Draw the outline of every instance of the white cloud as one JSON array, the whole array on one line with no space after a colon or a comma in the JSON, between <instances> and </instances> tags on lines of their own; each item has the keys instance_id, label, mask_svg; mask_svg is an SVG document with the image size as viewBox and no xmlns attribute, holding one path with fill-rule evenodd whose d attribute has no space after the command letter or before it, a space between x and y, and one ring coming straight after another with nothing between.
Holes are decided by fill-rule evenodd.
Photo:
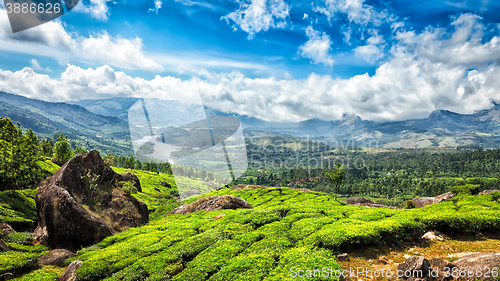
<instances>
[{"instance_id":1,"label":"white cloud","mask_svg":"<svg viewBox=\"0 0 500 281\"><path fill-rule=\"evenodd\" d=\"M87 38L82 37L76 38L77 46L74 51L78 52L78 58L86 58L90 60L97 61L99 60L113 65L125 68L137 68L149 70L160 70L163 68L152 59L145 56L142 49L143 47L142 39L137 37L133 39L129 39L118 37L120 36L114 37L105 32L95 36L91 36Z\"/></svg>"},{"instance_id":2,"label":"white cloud","mask_svg":"<svg viewBox=\"0 0 500 281\"><path fill-rule=\"evenodd\" d=\"M390 21L394 20L390 16L386 10L378 11L370 5L364 4L364 0L325 0L325 6L315 6L313 9L314 11L319 12L327 16L328 20L336 19L339 14L346 14L350 22L353 22L360 25L367 25L369 22L377 26L381 25L384 21Z\"/></svg>"},{"instance_id":3,"label":"white cloud","mask_svg":"<svg viewBox=\"0 0 500 281\"><path fill-rule=\"evenodd\" d=\"M382 36L378 35L376 30L373 30L372 33L373 35L367 39L367 45L359 46L354 49L356 56L362 57L364 60L373 64L384 57L384 40Z\"/></svg>"},{"instance_id":4,"label":"white cloud","mask_svg":"<svg viewBox=\"0 0 500 281\"><path fill-rule=\"evenodd\" d=\"M285 3L284 0L236 0L240 5L239 9L221 18L226 20L229 25L230 20L234 22L233 29L237 30L238 27L249 34L247 38L252 39L257 32L266 31L270 28L284 28L287 24L286 20L289 15L290 6Z\"/></svg>"},{"instance_id":5,"label":"white cloud","mask_svg":"<svg viewBox=\"0 0 500 281\"><path fill-rule=\"evenodd\" d=\"M91 2L87 4L86 4L82 1L77 5L75 7L72 11L89 14L90 15L94 18L99 19L97 20L107 21L110 13L109 8L106 3L112 0L88 0Z\"/></svg>"},{"instance_id":6,"label":"white cloud","mask_svg":"<svg viewBox=\"0 0 500 281\"><path fill-rule=\"evenodd\" d=\"M304 13L303 18L303 20L305 20L309 18L308 14L306 13Z\"/></svg>"},{"instance_id":7,"label":"white cloud","mask_svg":"<svg viewBox=\"0 0 500 281\"><path fill-rule=\"evenodd\" d=\"M319 118L327 120L340 119L344 113L357 114L364 119L380 121L422 118L437 109L446 109L461 113L472 113L492 106L491 101L500 102L500 37L496 36L490 39L477 38L470 30L481 29L480 18L463 15L454 20L452 34L441 28L429 28L422 32L398 32L398 43L391 47L391 55L376 71L373 76L366 74L343 79L313 74L303 79L250 78L238 72L224 73L204 73L205 80L198 78L183 80L173 77L156 77L150 80L131 77L108 66L90 69L69 65L59 79L36 73L30 67L16 72L0 70L0 90L46 100L73 100L87 98L101 98L117 96L130 96L167 99L180 95L195 96L200 94L206 105L222 110L235 112L271 121L300 121L311 118ZM373 38L370 43L380 43L379 39ZM319 32L309 31L319 37Z\"/></svg>"},{"instance_id":8,"label":"white cloud","mask_svg":"<svg viewBox=\"0 0 500 281\"><path fill-rule=\"evenodd\" d=\"M52 72L52 70L48 67L44 68L40 66L40 65L36 59L31 59L30 62L31 63L31 67L33 70L40 71Z\"/></svg>"},{"instance_id":9,"label":"white cloud","mask_svg":"<svg viewBox=\"0 0 500 281\"><path fill-rule=\"evenodd\" d=\"M325 32L321 36L319 31L314 30L312 26L308 26L306 29L306 34L309 39L305 44L299 47L302 57L309 58L313 60L315 64L322 63L326 65L332 66L335 62L332 58L330 54L331 46L332 43L329 36Z\"/></svg>"},{"instance_id":10,"label":"white cloud","mask_svg":"<svg viewBox=\"0 0 500 281\"><path fill-rule=\"evenodd\" d=\"M158 14L158 10L162 7L162 3L163 4L161 0L155 0L155 8L151 8L147 11L150 12L156 12L154 13Z\"/></svg>"},{"instance_id":11,"label":"white cloud","mask_svg":"<svg viewBox=\"0 0 500 281\"><path fill-rule=\"evenodd\" d=\"M60 61L67 61L73 58L80 61L93 62L97 62L100 64L109 64L118 67L140 69L155 71L162 70L163 67L144 54L142 39L138 38L126 39L119 36L114 37L105 32L87 37L80 36L72 33L68 33L60 20L55 20L27 30L13 34L5 11L0 9L0 50L42 56L51 57Z\"/></svg>"}]
</instances>

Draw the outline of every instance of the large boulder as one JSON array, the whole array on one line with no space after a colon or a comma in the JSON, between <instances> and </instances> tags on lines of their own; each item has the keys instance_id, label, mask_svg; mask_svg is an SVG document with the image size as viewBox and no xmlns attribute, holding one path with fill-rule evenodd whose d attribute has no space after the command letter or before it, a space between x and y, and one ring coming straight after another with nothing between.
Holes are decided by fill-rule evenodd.
<instances>
[{"instance_id":1,"label":"large boulder","mask_svg":"<svg viewBox=\"0 0 500 281\"><path fill-rule=\"evenodd\" d=\"M435 198L433 197L419 197L412 200L415 204L415 208L419 208L427 206L435 203Z\"/></svg>"},{"instance_id":2,"label":"large boulder","mask_svg":"<svg viewBox=\"0 0 500 281\"><path fill-rule=\"evenodd\" d=\"M432 241L442 241L449 240L450 238L444 234L440 232L436 231L427 231L422 237L422 239L426 239Z\"/></svg>"},{"instance_id":3,"label":"large boulder","mask_svg":"<svg viewBox=\"0 0 500 281\"><path fill-rule=\"evenodd\" d=\"M388 208L396 208L392 206L388 206L374 202L374 201L364 198L349 198L344 200L343 201L349 205L353 205L362 206L370 208L383 208L381 207Z\"/></svg>"},{"instance_id":4,"label":"large boulder","mask_svg":"<svg viewBox=\"0 0 500 281\"><path fill-rule=\"evenodd\" d=\"M142 192L142 190L139 179L138 178L136 175L130 172L126 172L126 173L117 175L117 180L120 181L130 181L134 182L134 186L137 188L138 192Z\"/></svg>"},{"instance_id":5,"label":"large boulder","mask_svg":"<svg viewBox=\"0 0 500 281\"><path fill-rule=\"evenodd\" d=\"M448 192L435 197L419 197L412 200L415 204L415 207L418 208L424 207L432 204L439 203L443 202L455 197L456 195L450 192Z\"/></svg>"},{"instance_id":6,"label":"large boulder","mask_svg":"<svg viewBox=\"0 0 500 281\"><path fill-rule=\"evenodd\" d=\"M429 273L430 266L430 262L426 258L417 256L411 256L403 263L399 264L397 269L398 271L398 277L407 280L430 280Z\"/></svg>"},{"instance_id":7,"label":"large boulder","mask_svg":"<svg viewBox=\"0 0 500 281\"><path fill-rule=\"evenodd\" d=\"M458 268L468 268L466 269L472 268L476 270L481 269L483 277L478 275L476 276L468 276L467 280L474 280L478 279L491 280L493 279L491 275L493 269L495 268L500 269L500 253L487 252L485 253L476 253L462 257L458 259L453 262ZM490 272L490 276L484 276L486 271Z\"/></svg>"},{"instance_id":8,"label":"large boulder","mask_svg":"<svg viewBox=\"0 0 500 281\"><path fill-rule=\"evenodd\" d=\"M74 261L69 265L63 273L58 280L59 281L74 281L76 276L76 271L80 268L83 263L82 261Z\"/></svg>"},{"instance_id":9,"label":"large boulder","mask_svg":"<svg viewBox=\"0 0 500 281\"><path fill-rule=\"evenodd\" d=\"M230 195L225 195L223 196L210 196L199 199L191 203L180 206L168 213L171 214L186 214L198 211L204 210L207 212L226 209L241 209L239 208L251 209L253 208L250 204L241 198Z\"/></svg>"},{"instance_id":10,"label":"large boulder","mask_svg":"<svg viewBox=\"0 0 500 281\"><path fill-rule=\"evenodd\" d=\"M481 191L478 195L482 195L489 194L496 192L499 192L500 194L500 190L483 190L485 191Z\"/></svg>"},{"instance_id":11,"label":"large boulder","mask_svg":"<svg viewBox=\"0 0 500 281\"><path fill-rule=\"evenodd\" d=\"M54 249L40 258L39 260L39 264L42 265L52 265L60 267L64 267L64 261L68 259L77 256L74 253L64 249Z\"/></svg>"},{"instance_id":12,"label":"large boulder","mask_svg":"<svg viewBox=\"0 0 500 281\"><path fill-rule=\"evenodd\" d=\"M36 195L36 200L39 222L34 234L34 240L49 247L67 249L75 251L82 247L94 244L106 237L132 226L138 226L148 222L148 211L146 205L125 193L121 192L118 182L130 179L139 184L137 177L128 174L120 175L113 171L102 159L97 151L91 151L83 155L76 155L62 166L57 172L40 187Z\"/></svg>"},{"instance_id":13,"label":"large boulder","mask_svg":"<svg viewBox=\"0 0 500 281\"><path fill-rule=\"evenodd\" d=\"M16 233L16 232L9 224L5 223L0 223L0 237L3 237L7 235L12 233Z\"/></svg>"},{"instance_id":14,"label":"large boulder","mask_svg":"<svg viewBox=\"0 0 500 281\"><path fill-rule=\"evenodd\" d=\"M433 272L431 274L433 278L433 280L438 281L442 281L453 280L453 275L452 277L451 273L456 267L454 264L446 260L438 258L433 258L429 260L430 266Z\"/></svg>"}]
</instances>

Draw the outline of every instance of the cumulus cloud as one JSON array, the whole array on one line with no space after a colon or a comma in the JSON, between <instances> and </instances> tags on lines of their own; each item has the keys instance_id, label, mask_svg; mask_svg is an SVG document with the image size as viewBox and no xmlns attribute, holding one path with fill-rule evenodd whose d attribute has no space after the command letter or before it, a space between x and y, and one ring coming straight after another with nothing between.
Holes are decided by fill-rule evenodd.
<instances>
[{"instance_id":1,"label":"cumulus cloud","mask_svg":"<svg viewBox=\"0 0 500 281\"><path fill-rule=\"evenodd\" d=\"M30 61L31 67L33 70L40 71L52 72L52 70L48 67L44 68L40 66L40 65L36 59L31 59Z\"/></svg>"},{"instance_id":2,"label":"cumulus cloud","mask_svg":"<svg viewBox=\"0 0 500 281\"><path fill-rule=\"evenodd\" d=\"M160 70L163 68L152 59L144 56L142 39L137 37L132 39L121 38L120 36L114 37L105 32L95 36L91 36L87 38L83 37L78 37L76 40L76 47L73 51L78 53L78 58L85 58L96 61L103 61L120 67L129 68L139 68L149 70Z\"/></svg>"},{"instance_id":3,"label":"cumulus cloud","mask_svg":"<svg viewBox=\"0 0 500 281\"><path fill-rule=\"evenodd\" d=\"M91 16L99 20L106 21L108 20L109 13L109 8L106 3L112 0L90 0L89 3L85 3L82 1L77 5L75 7L72 11L89 14Z\"/></svg>"},{"instance_id":4,"label":"cumulus cloud","mask_svg":"<svg viewBox=\"0 0 500 281\"><path fill-rule=\"evenodd\" d=\"M364 38L375 29L380 29L382 25L390 26L394 31L403 26L404 22L396 22L398 17L390 12L386 9L379 9L364 3L366 0L322 0L321 4L313 7L313 11L323 14L327 17L328 21L338 20L343 22L347 21L347 23L341 27L341 32L344 36L344 41L351 46L351 39L364 41ZM374 57L378 56L376 46L372 45L359 49L357 53L363 57L369 57L368 61L373 61Z\"/></svg>"},{"instance_id":5,"label":"cumulus cloud","mask_svg":"<svg viewBox=\"0 0 500 281\"><path fill-rule=\"evenodd\" d=\"M150 12L156 12L154 13L158 14L158 10L162 7L162 3L163 4L161 0L155 0L155 8L151 8L147 11Z\"/></svg>"},{"instance_id":6,"label":"cumulus cloud","mask_svg":"<svg viewBox=\"0 0 500 281\"><path fill-rule=\"evenodd\" d=\"M496 36L490 39L480 38L472 31L483 28L479 17L466 14L453 19L450 34L444 28L429 28L422 32L409 31L397 33L399 42L392 46L391 55L376 71L374 75L358 75L347 79L333 78L328 75L311 74L305 79L250 78L238 72L206 74L204 79L196 78L184 80L169 76L165 77L158 76L149 80L131 77L108 66L90 69L69 65L57 80L28 68L15 72L0 70L0 90L47 100L71 100L123 96L171 99L183 94L194 99L199 93L206 105L225 111L231 111L271 121L301 121L311 118L330 120L340 119L344 113L358 115L363 119L379 121L400 120L425 117L436 109L448 109L462 114L492 107L492 101L500 104L500 37ZM370 41L375 44L378 39L374 38Z\"/></svg>"},{"instance_id":7,"label":"cumulus cloud","mask_svg":"<svg viewBox=\"0 0 500 281\"><path fill-rule=\"evenodd\" d=\"M315 64L322 63L326 65L332 66L335 62L332 58L330 54L331 46L332 43L329 36L323 32L321 35L319 31L314 30L312 26L308 26L306 29L306 34L309 39L305 44L299 47L300 52L302 57L309 58L314 61Z\"/></svg>"},{"instance_id":8,"label":"cumulus cloud","mask_svg":"<svg viewBox=\"0 0 500 281\"><path fill-rule=\"evenodd\" d=\"M129 39L118 36L114 37L105 32L87 37L79 36L78 34L68 33L60 20L55 20L27 30L13 34L6 14L0 9L0 50L50 57L62 61L72 58L76 58L81 61L93 62L94 61L103 64L109 64L117 67L132 68L156 71L162 70L162 67L152 59L146 56L143 50L144 45L141 38L133 38Z\"/></svg>"},{"instance_id":9,"label":"cumulus cloud","mask_svg":"<svg viewBox=\"0 0 500 281\"><path fill-rule=\"evenodd\" d=\"M253 39L254 35L262 31L266 31L272 28L284 28L287 24L286 20L289 15L290 6L285 3L284 0L236 0L240 6L237 10L220 18L226 20L229 25L230 21L234 22L233 30L237 30L239 28L249 34L247 39Z\"/></svg>"},{"instance_id":10,"label":"cumulus cloud","mask_svg":"<svg viewBox=\"0 0 500 281\"><path fill-rule=\"evenodd\" d=\"M364 3L364 0L324 0L324 6L316 6L312 9L315 11L323 14L327 16L328 20L337 19L340 15L345 14L350 22L353 22L360 25L366 25L371 23L377 26L381 25L385 21L392 20L388 12L385 10L378 11L373 7Z\"/></svg>"},{"instance_id":11,"label":"cumulus cloud","mask_svg":"<svg viewBox=\"0 0 500 281\"><path fill-rule=\"evenodd\" d=\"M376 30L372 31L373 36L369 37L366 45L359 46L354 49L356 56L362 57L366 61L372 63L372 64L384 57L384 40L382 36L378 35Z\"/></svg>"}]
</instances>

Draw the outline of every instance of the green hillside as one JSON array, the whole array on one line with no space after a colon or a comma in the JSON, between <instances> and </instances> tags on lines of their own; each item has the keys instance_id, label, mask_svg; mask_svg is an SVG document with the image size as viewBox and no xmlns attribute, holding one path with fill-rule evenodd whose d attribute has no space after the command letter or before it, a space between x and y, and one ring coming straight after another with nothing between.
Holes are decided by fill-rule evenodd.
<instances>
[{"instance_id":1,"label":"green hillside","mask_svg":"<svg viewBox=\"0 0 500 281\"><path fill-rule=\"evenodd\" d=\"M65 263L69 264L73 260L84 260L82 268L77 272L77 280L292 280L290 273L291 267L306 269L321 269L325 267L335 270L342 268L336 259L337 254L366 246L394 245L420 237L427 230L439 230L449 234L484 232L498 232L500 228L500 205L490 195L476 196L460 196L446 202L419 209L371 209L359 206L351 206L335 200L329 194L311 191L306 192L286 187L264 189L260 188L235 191L228 189L221 190L219 195L232 194L248 201L255 209L225 210L207 213L203 211L185 215L165 215L180 204L175 200L175 181L171 175L132 170L140 179L143 192L133 195L146 203L152 213L150 223L144 226L130 229L105 239L101 243L80 250L77 257ZM11 272L21 277L15 280L56 280L63 269L55 267L38 266L35 261L47 251L46 247L30 245L31 233L21 232L3 239L15 252L0 253L0 273ZM13 218L35 219L34 190L6 191L0 194L2 221L9 215ZM171 184L171 189L160 185L161 180ZM310 278L310 280L336 280L329 278ZM122 174L127 169L113 168ZM198 198L191 198L183 203L192 202ZM215 195L209 192L203 196ZM213 218L223 214L221 219Z\"/></svg>"},{"instance_id":2,"label":"green hillside","mask_svg":"<svg viewBox=\"0 0 500 281\"><path fill-rule=\"evenodd\" d=\"M220 194L231 194L246 200L256 208L252 210L226 210L207 213L202 211L187 215L168 215L139 228L134 228L108 238L97 245L81 250L77 259L85 261L78 272L76 280L290 280L290 267L317 269L325 267L340 269L335 257L338 252L365 245L397 244L406 239L418 238L425 231L431 229L457 233L480 231L500 231L500 204L493 201L491 196L469 196L419 209L402 210L388 209L369 209L358 206L349 206L333 200L331 196L322 193L304 192L287 188L270 189L247 189L240 191L225 190ZM212 219L219 214L226 214L223 218L216 220ZM311 280L333 280L330 278L312 278Z\"/></svg>"},{"instance_id":3,"label":"green hillside","mask_svg":"<svg viewBox=\"0 0 500 281\"><path fill-rule=\"evenodd\" d=\"M83 107L77 105L64 103L47 102L7 93L0 91L0 117L6 117L10 119L15 123L20 122L24 128L31 128L36 134L45 138L55 138L62 132L72 140L75 146L83 147L88 150L94 149L99 150L102 154L113 153L121 155L130 155L132 151L130 140L130 134L127 122L119 118L111 116L105 116L93 113Z\"/></svg>"}]
</instances>

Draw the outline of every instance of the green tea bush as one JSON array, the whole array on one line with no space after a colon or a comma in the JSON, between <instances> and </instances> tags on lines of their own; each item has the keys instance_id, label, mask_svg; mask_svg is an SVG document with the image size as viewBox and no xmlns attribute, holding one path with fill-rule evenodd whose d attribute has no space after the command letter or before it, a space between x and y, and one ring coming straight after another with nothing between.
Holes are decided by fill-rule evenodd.
<instances>
[{"instance_id":1,"label":"green tea bush","mask_svg":"<svg viewBox=\"0 0 500 281\"><path fill-rule=\"evenodd\" d=\"M407 200L405 205L404 208L407 209L412 209L416 208L416 206L413 200Z\"/></svg>"},{"instance_id":2,"label":"green tea bush","mask_svg":"<svg viewBox=\"0 0 500 281\"><path fill-rule=\"evenodd\" d=\"M493 192L489 194L491 195L489 196L491 196L493 201L497 201L498 202L500 198L500 192Z\"/></svg>"},{"instance_id":3,"label":"green tea bush","mask_svg":"<svg viewBox=\"0 0 500 281\"><path fill-rule=\"evenodd\" d=\"M4 240L7 243L14 243L26 245L31 245L33 240L32 239L32 233L26 232L14 232L16 233L11 233L6 236Z\"/></svg>"},{"instance_id":4,"label":"green tea bush","mask_svg":"<svg viewBox=\"0 0 500 281\"><path fill-rule=\"evenodd\" d=\"M463 194L474 195L478 194L481 190L481 188L479 184L465 184L467 185L455 186L453 187L449 190L453 193L458 195L459 194Z\"/></svg>"},{"instance_id":5,"label":"green tea bush","mask_svg":"<svg viewBox=\"0 0 500 281\"><path fill-rule=\"evenodd\" d=\"M12 251L4 252L0 253L0 275L7 272L14 273L12 274L16 275L22 272L28 271L37 267L38 265L38 258L48 252L32 253L18 252Z\"/></svg>"},{"instance_id":6,"label":"green tea bush","mask_svg":"<svg viewBox=\"0 0 500 281\"><path fill-rule=\"evenodd\" d=\"M52 267L48 266L34 271L24 275L14 280L19 281L57 281L60 275L61 275L60 270L59 268Z\"/></svg>"},{"instance_id":7,"label":"green tea bush","mask_svg":"<svg viewBox=\"0 0 500 281\"><path fill-rule=\"evenodd\" d=\"M220 190L220 195L231 194L243 198L253 205L255 209L223 210L209 212L201 211L185 215L172 215L162 216L145 226L130 229L105 239L97 245L80 250L78 259L85 261L77 274L77 280L271 280L295 280L290 275L292 266L302 269L340 269L333 253L367 245L396 244L407 239L419 238L426 230L438 230L446 232L500 231L500 204L492 201L490 196L459 195L452 200L417 209L389 209L383 208L371 209L359 206L343 205L326 194L281 188L277 189L247 189L238 191ZM338 280L329 276L314 276L306 280ZM220 214L226 215L217 220L212 218ZM197 198L191 198L186 202L193 202Z\"/></svg>"},{"instance_id":8,"label":"green tea bush","mask_svg":"<svg viewBox=\"0 0 500 281\"><path fill-rule=\"evenodd\" d=\"M135 182L133 181L122 181L118 183L121 187L122 192L123 192L128 195L133 194L137 194L138 191L136 187L134 186Z\"/></svg>"}]
</instances>

